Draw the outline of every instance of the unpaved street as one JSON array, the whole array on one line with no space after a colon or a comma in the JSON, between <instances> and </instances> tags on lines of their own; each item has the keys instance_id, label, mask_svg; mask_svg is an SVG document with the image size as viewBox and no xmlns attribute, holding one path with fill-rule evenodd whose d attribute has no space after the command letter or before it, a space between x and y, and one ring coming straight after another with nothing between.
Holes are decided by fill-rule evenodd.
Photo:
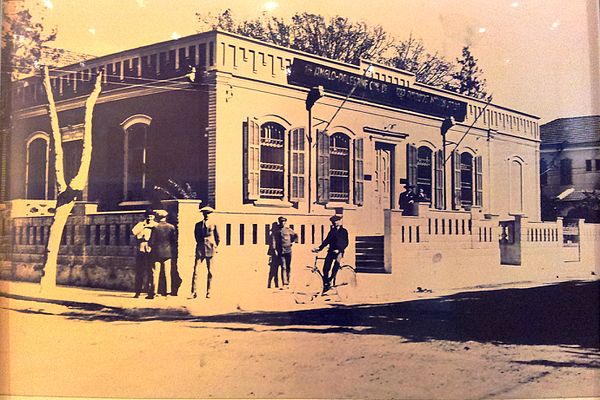
<instances>
[{"instance_id":1,"label":"unpaved street","mask_svg":"<svg viewBox=\"0 0 600 400\"><path fill-rule=\"evenodd\" d=\"M153 315L126 316L116 309L89 309L3 298L2 321L8 322L3 331L3 365L3 387L12 395L29 395L122 397L363 398L506 398L600 396L600 354L597 345L598 282L562 284L538 288L488 291L389 304L349 307L341 306L290 312L244 312L215 316Z\"/></svg>"}]
</instances>

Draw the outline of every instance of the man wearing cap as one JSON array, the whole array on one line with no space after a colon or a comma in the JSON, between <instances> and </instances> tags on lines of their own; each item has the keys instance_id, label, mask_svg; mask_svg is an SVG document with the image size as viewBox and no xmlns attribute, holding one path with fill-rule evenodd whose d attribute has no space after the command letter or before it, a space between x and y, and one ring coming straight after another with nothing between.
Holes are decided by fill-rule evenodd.
<instances>
[{"instance_id":1,"label":"man wearing cap","mask_svg":"<svg viewBox=\"0 0 600 400\"><path fill-rule=\"evenodd\" d=\"M278 224L277 229L274 230L271 236L271 241L270 245L277 264L282 266L282 286L289 286L291 273L292 247L293 243L298 242L298 235L290 228L286 226L287 218L280 216L278 219Z\"/></svg>"},{"instance_id":2,"label":"man wearing cap","mask_svg":"<svg viewBox=\"0 0 600 400\"><path fill-rule=\"evenodd\" d=\"M210 298L212 275L214 268L214 259L220 239L217 227L210 219L210 215L215 211L211 206L206 206L199 209L203 215L203 219L195 225L196 253L192 281L192 289L191 287L192 298L196 298L198 286L199 268L202 263L206 263L207 274L206 298Z\"/></svg>"},{"instance_id":3,"label":"man wearing cap","mask_svg":"<svg viewBox=\"0 0 600 400\"><path fill-rule=\"evenodd\" d=\"M171 283L172 269L172 264L171 260L176 243L176 231L173 225L166 222L166 218L169 213L165 210L156 210L156 217L158 224L153 228L149 243L151 250L151 255L153 262L153 266L151 271L153 286L147 298L151 299L158 295L159 280L161 269L164 269L165 281L165 298L173 292Z\"/></svg>"},{"instance_id":4,"label":"man wearing cap","mask_svg":"<svg viewBox=\"0 0 600 400\"><path fill-rule=\"evenodd\" d=\"M349 242L348 236L348 232L342 225L342 217L338 215L334 215L330 219L332 226L327 236L320 246L313 249L313 252L317 253L329 245L326 257L324 262L323 273L324 289L328 290L331 284L331 282L335 277L340 265L340 261L343 256L344 251L347 247ZM333 270L331 271L331 268L333 263Z\"/></svg>"}]
</instances>

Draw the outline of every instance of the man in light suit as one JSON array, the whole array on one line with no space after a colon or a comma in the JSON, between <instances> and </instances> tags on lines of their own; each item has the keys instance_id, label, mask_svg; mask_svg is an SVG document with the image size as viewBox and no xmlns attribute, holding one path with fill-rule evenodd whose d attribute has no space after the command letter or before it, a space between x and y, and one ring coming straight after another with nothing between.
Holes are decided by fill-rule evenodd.
<instances>
[{"instance_id":1,"label":"man in light suit","mask_svg":"<svg viewBox=\"0 0 600 400\"><path fill-rule=\"evenodd\" d=\"M206 264L207 272L206 298L210 298L211 292L212 273L214 270L214 259L220 240L217 225L210 220L210 216L214 211L213 207L207 206L200 209L203 215L202 221L198 222L195 227L196 252L191 291L193 299L197 297L199 270L201 264Z\"/></svg>"}]
</instances>

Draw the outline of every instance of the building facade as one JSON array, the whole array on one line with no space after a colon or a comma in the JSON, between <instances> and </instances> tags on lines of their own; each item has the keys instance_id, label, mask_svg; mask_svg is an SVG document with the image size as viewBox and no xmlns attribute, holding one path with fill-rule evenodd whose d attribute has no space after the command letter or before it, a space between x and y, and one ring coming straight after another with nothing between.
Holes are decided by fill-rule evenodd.
<instances>
[{"instance_id":1,"label":"building facade","mask_svg":"<svg viewBox=\"0 0 600 400\"><path fill-rule=\"evenodd\" d=\"M352 237L349 255L362 272L389 272L413 253L391 254L406 245L423 245L433 252L435 243L454 243L459 237L464 249L488 249L491 259L500 264L499 241L502 221L540 221L540 132L536 116L418 83L412 73L366 62L350 65L223 32L214 31L105 56L53 71L51 80L57 104L64 145L67 178L75 173L81 146L84 105L95 72L105 70L103 88L94 112L92 165L83 201L91 203L96 220L101 213L107 220L90 229L73 227L72 242L84 246L129 244L128 225L107 222L116 215L159 205L165 198L155 186L168 186L168 180L190 185L203 201L216 208L226 246L221 257L239 265L240 248L244 250L244 262L263 265L270 224L280 215L286 215L299 234L302 250L321 242L328 228L328 217L341 213ZM10 200L13 219L50 215L55 194L46 100L39 78L31 78L16 84L13 100L15 121L10 143ZM193 262L191 227L199 216L190 211L197 203L183 201L176 208L179 228L180 268ZM398 199L407 182L422 191L419 216L402 217ZM447 129L444 148L441 132L443 123ZM548 242L558 242L558 235L548 234ZM13 240L19 242L21 232L13 230ZM36 245L45 240L37 234Z\"/></svg>"},{"instance_id":2,"label":"building facade","mask_svg":"<svg viewBox=\"0 0 600 400\"><path fill-rule=\"evenodd\" d=\"M560 118L540 126L541 142L541 175L542 209L544 213L544 219L551 219L557 216L577 218L585 218L589 222L600 222L599 209L598 205L600 197L600 115L568 118Z\"/></svg>"}]
</instances>

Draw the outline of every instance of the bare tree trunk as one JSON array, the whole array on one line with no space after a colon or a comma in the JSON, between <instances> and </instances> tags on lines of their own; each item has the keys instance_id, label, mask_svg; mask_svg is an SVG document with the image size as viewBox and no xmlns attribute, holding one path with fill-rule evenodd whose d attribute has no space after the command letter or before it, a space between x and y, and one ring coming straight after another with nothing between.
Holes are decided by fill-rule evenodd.
<instances>
[{"instance_id":1,"label":"bare tree trunk","mask_svg":"<svg viewBox=\"0 0 600 400\"><path fill-rule=\"evenodd\" d=\"M42 291L46 291L55 287L56 287L56 282L58 257L62 236L67 220L75 204L75 197L73 200L69 202L56 207L56 211L53 217L49 232L48 241L46 247L45 261L40 284Z\"/></svg>"},{"instance_id":2,"label":"bare tree trunk","mask_svg":"<svg viewBox=\"0 0 600 400\"><path fill-rule=\"evenodd\" d=\"M56 281L58 258L62 236L68 218L74 206L76 200L81 199L88 178L92 152L92 124L93 110L101 90L102 72L99 72L96 78L94 89L86 101L83 142L83 147L80 166L76 175L69 183L65 182L62 142L56 106L53 95L47 66L44 70L43 84L48 100L48 112L52 131L50 145L54 148L56 183L58 192L56 210L54 214L46 247L45 257L40 288L44 292L56 287Z\"/></svg>"}]
</instances>

